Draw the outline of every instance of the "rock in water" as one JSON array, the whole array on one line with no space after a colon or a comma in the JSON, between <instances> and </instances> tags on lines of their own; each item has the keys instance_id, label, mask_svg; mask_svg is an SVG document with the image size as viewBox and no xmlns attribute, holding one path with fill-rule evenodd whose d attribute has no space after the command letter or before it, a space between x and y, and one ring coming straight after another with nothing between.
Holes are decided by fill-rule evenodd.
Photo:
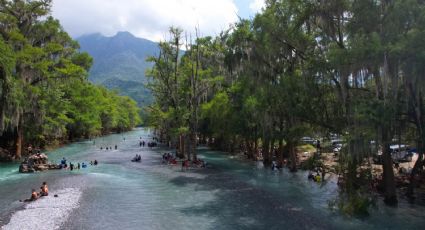
<instances>
[{"instance_id":1,"label":"rock in water","mask_svg":"<svg viewBox=\"0 0 425 230\"><path fill-rule=\"evenodd\" d=\"M19 172L22 173L33 173L33 172L49 170L56 169L61 169L60 165L52 164L51 165L48 161L48 157L44 154L35 154L30 156L23 161L19 167Z\"/></svg>"}]
</instances>

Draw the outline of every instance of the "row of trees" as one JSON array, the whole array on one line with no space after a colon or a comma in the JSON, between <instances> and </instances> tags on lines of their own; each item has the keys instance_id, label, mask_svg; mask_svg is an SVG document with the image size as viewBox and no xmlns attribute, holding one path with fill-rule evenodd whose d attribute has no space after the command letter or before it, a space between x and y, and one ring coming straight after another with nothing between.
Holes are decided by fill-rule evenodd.
<instances>
[{"instance_id":1,"label":"row of trees","mask_svg":"<svg viewBox=\"0 0 425 230\"><path fill-rule=\"evenodd\" d=\"M59 22L49 15L52 0L42 0L34 1L18 0L14 1L0 0L0 141L0 147L15 150L15 158L20 158L22 153L22 147L28 144L39 145L43 146L54 141L64 141L84 137L90 137L113 131L122 131L130 129L139 123L138 109L135 102L127 97L121 97L115 92L108 91L104 88L90 84L87 79L87 74L93 59L86 53L80 53L78 45L62 28Z\"/></svg>"},{"instance_id":2,"label":"row of trees","mask_svg":"<svg viewBox=\"0 0 425 230\"><path fill-rule=\"evenodd\" d=\"M322 1L300 0L267 0L265 8L251 20L242 20L215 38L182 36L181 30L171 28L171 41L161 43L161 54L151 59L155 64L150 74L153 78L151 87L157 102L150 107L151 123L168 142L189 158L196 157L196 139L213 138L215 146L230 152L239 146L244 146L252 157L261 146L265 164L270 164L272 157L272 148L277 145L278 159L289 158L291 171L297 170L296 147L301 137L311 135L328 136L332 134L342 135L346 141L345 154L339 161L340 171L345 179L348 194L358 194L363 187L358 182L359 168L367 162L367 158L382 148L383 158L383 189L386 203L395 204L397 200L390 146L394 137L417 146L419 157L411 174L411 181L408 194L412 195L417 182L416 178L423 168L423 157L425 138L424 90L425 46L425 3L420 0L336 0ZM186 44L185 53L179 50Z\"/></svg>"}]
</instances>

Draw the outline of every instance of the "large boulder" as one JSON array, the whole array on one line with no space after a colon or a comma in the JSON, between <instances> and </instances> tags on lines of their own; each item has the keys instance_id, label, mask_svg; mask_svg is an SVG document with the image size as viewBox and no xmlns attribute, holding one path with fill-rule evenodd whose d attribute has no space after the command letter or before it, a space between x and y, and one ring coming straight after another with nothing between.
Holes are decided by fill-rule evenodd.
<instances>
[{"instance_id":1,"label":"large boulder","mask_svg":"<svg viewBox=\"0 0 425 230\"><path fill-rule=\"evenodd\" d=\"M25 159L21 164L19 168L19 172L22 173L33 173L33 172L49 170L56 169L61 169L60 165L52 164L48 162L48 157L44 154L34 154Z\"/></svg>"},{"instance_id":2,"label":"large boulder","mask_svg":"<svg viewBox=\"0 0 425 230\"><path fill-rule=\"evenodd\" d=\"M36 171L33 167L29 167L28 164L22 163L21 164L19 168L19 172L22 173L34 173Z\"/></svg>"}]
</instances>

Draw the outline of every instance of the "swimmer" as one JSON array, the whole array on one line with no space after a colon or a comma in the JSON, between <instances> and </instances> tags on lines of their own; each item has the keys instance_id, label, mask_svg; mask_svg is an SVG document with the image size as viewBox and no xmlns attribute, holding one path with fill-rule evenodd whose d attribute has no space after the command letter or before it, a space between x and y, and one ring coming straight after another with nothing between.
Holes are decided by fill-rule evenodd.
<instances>
[{"instance_id":1,"label":"swimmer","mask_svg":"<svg viewBox=\"0 0 425 230\"><path fill-rule=\"evenodd\" d=\"M25 199L24 201L20 200L22 202L29 202L37 200L39 198L38 194L35 189L32 189L31 196L29 199Z\"/></svg>"}]
</instances>

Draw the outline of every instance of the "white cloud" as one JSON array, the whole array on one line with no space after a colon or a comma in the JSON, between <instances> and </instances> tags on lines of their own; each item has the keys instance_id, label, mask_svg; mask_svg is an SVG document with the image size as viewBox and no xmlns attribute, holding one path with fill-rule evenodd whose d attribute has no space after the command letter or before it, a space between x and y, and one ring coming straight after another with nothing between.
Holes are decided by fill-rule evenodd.
<instances>
[{"instance_id":1,"label":"white cloud","mask_svg":"<svg viewBox=\"0 0 425 230\"><path fill-rule=\"evenodd\" d=\"M250 8L253 12L257 12L261 11L261 10L265 5L265 0L252 0L252 1L249 6Z\"/></svg>"},{"instance_id":2,"label":"white cloud","mask_svg":"<svg viewBox=\"0 0 425 230\"><path fill-rule=\"evenodd\" d=\"M202 35L215 35L228 27L230 23L236 22L238 9L232 0L53 0L52 15L60 20L63 26L73 37L77 37L86 34L98 32L110 36L119 31L129 31L137 36L157 41L163 39L169 34L167 32L170 25L178 26L189 32L193 32L195 27L199 25Z\"/></svg>"}]
</instances>

